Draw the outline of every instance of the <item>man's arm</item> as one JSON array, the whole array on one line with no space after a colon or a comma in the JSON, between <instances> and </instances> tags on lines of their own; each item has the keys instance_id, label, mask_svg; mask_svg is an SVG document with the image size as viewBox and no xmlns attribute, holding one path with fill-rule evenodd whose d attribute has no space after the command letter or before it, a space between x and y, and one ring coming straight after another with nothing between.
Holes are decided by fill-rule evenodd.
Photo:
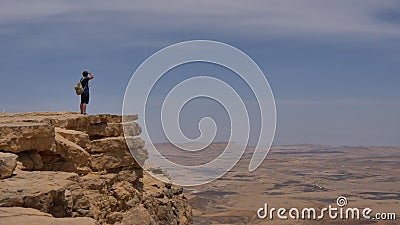
<instances>
[{"instance_id":1,"label":"man's arm","mask_svg":"<svg viewBox=\"0 0 400 225\"><path fill-rule=\"evenodd\" d=\"M89 80L93 79L94 77L95 76L91 73L89 73L90 75Z\"/></svg>"}]
</instances>

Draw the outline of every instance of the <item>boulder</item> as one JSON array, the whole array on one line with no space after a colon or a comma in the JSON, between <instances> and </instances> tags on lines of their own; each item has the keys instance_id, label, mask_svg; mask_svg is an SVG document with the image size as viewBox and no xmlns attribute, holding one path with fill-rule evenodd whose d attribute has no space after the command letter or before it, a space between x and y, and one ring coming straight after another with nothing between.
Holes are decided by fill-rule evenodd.
<instances>
[{"instance_id":1,"label":"boulder","mask_svg":"<svg viewBox=\"0 0 400 225\"><path fill-rule=\"evenodd\" d=\"M90 158L90 154L87 152L80 146L73 142L68 140L59 134L56 134L55 141L55 147L53 150L53 152L60 155L67 161L72 163L78 167L84 167L88 165L88 162Z\"/></svg>"},{"instance_id":2,"label":"boulder","mask_svg":"<svg viewBox=\"0 0 400 225\"><path fill-rule=\"evenodd\" d=\"M90 170L90 154L87 152L80 146L68 140L59 134L57 132L55 139L55 143L52 149L48 151L37 152L36 150L26 151L18 153L18 161L22 163L22 167L20 169L29 171L38 170L65 171L63 172L75 172L79 174L87 174Z\"/></svg>"},{"instance_id":3,"label":"boulder","mask_svg":"<svg viewBox=\"0 0 400 225\"><path fill-rule=\"evenodd\" d=\"M77 179L77 174L71 173L48 171L19 171L16 176L6 179L0 181L0 207L24 207L37 209L43 211L41 212L49 213L56 217L65 217L70 215L71 205L66 196L65 190L67 189L68 185L72 184L74 179Z\"/></svg>"},{"instance_id":4,"label":"boulder","mask_svg":"<svg viewBox=\"0 0 400 225\"><path fill-rule=\"evenodd\" d=\"M0 152L0 179L11 177L17 165L17 155L9 153L6 153Z\"/></svg>"},{"instance_id":5,"label":"boulder","mask_svg":"<svg viewBox=\"0 0 400 225\"><path fill-rule=\"evenodd\" d=\"M89 149L90 147L90 142L89 135L85 133L80 131L63 129L58 127L56 127L55 130L56 134L58 134L60 135L69 141L70 141L78 145L82 148L85 149Z\"/></svg>"},{"instance_id":6,"label":"boulder","mask_svg":"<svg viewBox=\"0 0 400 225\"><path fill-rule=\"evenodd\" d=\"M1 135L0 140L0 150L16 153L32 150L43 151L47 151L51 149L55 139L55 134L54 127L50 125L41 123L17 122L13 122L11 123L0 123L0 131Z\"/></svg>"}]
</instances>

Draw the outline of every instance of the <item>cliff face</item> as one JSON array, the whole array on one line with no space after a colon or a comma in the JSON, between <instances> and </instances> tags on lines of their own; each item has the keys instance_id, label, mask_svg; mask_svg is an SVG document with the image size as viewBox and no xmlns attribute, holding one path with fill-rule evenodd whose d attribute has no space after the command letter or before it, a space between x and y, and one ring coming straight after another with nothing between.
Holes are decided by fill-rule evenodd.
<instances>
[{"instance_id":1,"label":"cliff face","mask_svg":"<svg viewBox=\"0 0 400 225\"><path fill-rule=\"evenodd\" d=\"M122 117L117 115L82 115L74 113L26 113L22 114L0 114L0 224L132 224L191 224L191 209L184 195L182 188L155 180L143 171L130 153L125 141L122 125ZM138 115L131 115L129 119L130 132L126 138L136 146L135 150L140 156L137 160L146 160L147 152L144 148L144 142L138 136L142 132L139 126L135 121Z\"/></svg>"}]
</instances>

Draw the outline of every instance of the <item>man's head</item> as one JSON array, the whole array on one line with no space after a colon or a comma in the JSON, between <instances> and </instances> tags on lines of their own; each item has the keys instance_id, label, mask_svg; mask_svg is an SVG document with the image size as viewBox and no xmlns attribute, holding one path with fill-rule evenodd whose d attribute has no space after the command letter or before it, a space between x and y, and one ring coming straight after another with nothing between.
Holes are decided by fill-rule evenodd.
<instances>
[{"instance_id":1,"label":"man's head","mask_svg":"<svg viewBox=\"0 0 400 225\"><path fill-rule=\"evenodd\" d=\"M83 71L82 73L83 77L87 77L89 73L88 71Z\"/></svg>"}]
</instances>

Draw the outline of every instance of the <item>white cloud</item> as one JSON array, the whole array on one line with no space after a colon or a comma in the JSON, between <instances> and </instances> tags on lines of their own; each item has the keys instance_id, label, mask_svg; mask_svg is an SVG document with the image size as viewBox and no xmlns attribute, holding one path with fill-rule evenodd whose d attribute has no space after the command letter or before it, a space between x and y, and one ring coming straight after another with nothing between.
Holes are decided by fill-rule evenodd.
<instances>
[{"instance_id":1,"label":"white cloud","mask_svg":"<svg viewBox=\"0 0 400 225\"><path fill-rule=\"evenodd\" d=\"M92 23L98 25L96 29L108 29L112 31L116 30L122 34L128 30L136 30L138 34L138 39L149 39L149 37L143 37L143 33L149 33L150 38L155 39L164 33L179 33L179 31L192 31L201 33L250 38L291 38L324 39L347 38L359 40L364 40L388 38L398 38L400 34L400 26L393 23L387 23L378 18L378 14L399 6L395 0L374 1L370 0L339 1L321 1L317 0L295 1L280 0L264 1L223 0L215 1L201 1L185 0L133 1L129 0L115 1L100 0L92 1L20 0L22 1L6 0L0 3L0 25L9 25L31 21L37 21L54 20L61 23L65 22L74 23L79 27L83 23ZM112 35L113 31L107 34Z\"/></svg>"},{"instance_id":2,"label":"white cloud","mask_svg":"<svg viewBox=\"0 0 400 225\"><path fill-rule=\"evenodd\" d=\"M69 5L60 1L48 1L44 0L34 1L24 0L20 1L8 0L3 0L0 4L1 4L0 11L0 20L2 24L17 22L21 22L49 16L54 16L62 14L67 12L71 9Z\"/></svg>"}]
</instances>

